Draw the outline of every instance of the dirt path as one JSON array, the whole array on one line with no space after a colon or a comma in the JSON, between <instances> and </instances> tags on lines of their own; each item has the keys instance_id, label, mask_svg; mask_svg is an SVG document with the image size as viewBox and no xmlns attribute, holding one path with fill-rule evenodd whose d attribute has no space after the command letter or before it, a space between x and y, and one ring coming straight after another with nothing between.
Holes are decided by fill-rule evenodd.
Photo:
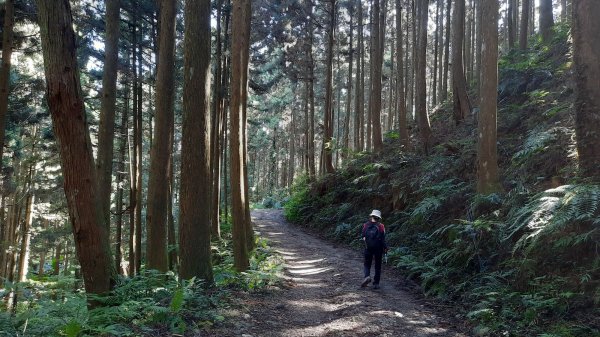
<instances>
[{"instance_id":1,"label":"dirt path","mask_svg":"<svg viewBox=\"0 0 600 337\"><path fill-rule=\"evenodd\" d=\"M362 278L362 258L360 253L322 240L308 234L286 222L281 211L269 210L256 210L252 215L259 232L270 240L272 245L285 259L285 271L286 285L283 289L254 294L242 299L246 304L247 311L231 321L235 321L234 325L213 331L217 335L244 336L283 336L287 337L306 336L427 336L431 337L462 336L466 335L454 332L450 324L433 313L431 308L411 294L402 289L404 280L387 267L383 270L380 290L362 289L358 286Z\"/></svg>"}]
</instances>

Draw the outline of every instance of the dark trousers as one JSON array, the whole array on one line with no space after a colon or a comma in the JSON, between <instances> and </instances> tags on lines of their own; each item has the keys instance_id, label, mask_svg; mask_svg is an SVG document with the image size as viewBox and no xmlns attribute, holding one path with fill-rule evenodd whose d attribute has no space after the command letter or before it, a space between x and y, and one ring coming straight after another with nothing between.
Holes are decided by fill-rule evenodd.
<instances>
[{"instance_id":1,"label":"dark trousers","mask_svg":"<svg viewBox=\"0 0 600 337\"><path fill-rule=\"evenodd\" d=\"M364 277L370 276L370 272L373 259L375 260L375 272L373 284L379 284L381 275L382 258L383 254L383 249L379 248L377 249L373 249L365 248L364 255Z\"/></svg>"}]
</instances>

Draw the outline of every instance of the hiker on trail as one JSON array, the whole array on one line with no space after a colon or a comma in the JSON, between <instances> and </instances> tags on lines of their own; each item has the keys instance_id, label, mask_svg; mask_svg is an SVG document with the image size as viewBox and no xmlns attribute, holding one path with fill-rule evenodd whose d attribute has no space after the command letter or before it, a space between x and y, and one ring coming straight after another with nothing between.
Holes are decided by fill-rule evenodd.
<instances>
[{"instance_id":1,"label":"hiker on trail","mask_svg":"<svg viewBox=\"0 0 600 337\"><path fill-rule=\"evenodd\" d=\"M378 210L373 210L369 216L369 221L363 225L361 235L365 245L364 258L364 279L360 287L366 287L372 280L370 276L370 272L373 259L375 259L375 272L372 289L379 289L379 286L381 274L382 258L384 253L387 253L387 245L385 241L385 228L381 222L381 212Z\"/></svg>"}]
</instances>

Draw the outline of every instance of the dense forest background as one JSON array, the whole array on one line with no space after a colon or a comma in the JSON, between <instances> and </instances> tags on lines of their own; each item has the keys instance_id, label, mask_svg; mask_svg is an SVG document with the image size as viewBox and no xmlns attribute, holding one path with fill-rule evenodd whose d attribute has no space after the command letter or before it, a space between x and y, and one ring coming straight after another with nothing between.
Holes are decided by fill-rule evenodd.
<instances>
[{"instance_id":1,"label":"dense forest background","mask_svg":"<svg viewBox=\"0 0 600 337\"><path fill-rule=\"evenodd\" d=\"M224 318L214 309L225 303L230 289L256 289L277 281L278 261L264 240L255 236L250 219L250 207L285 207L288 220L323 231L328 237L356 245L358 227L370 208L382 209L391 244L390 261L421 285L423 292L459 307L480 335L585 336L598 334L600 211L600 25L600 3L594 0L320 0L213 0L76 0L6 0L1 3L2 65L0 72L0 138L1 142L0 269L3 302L0 329L6 335L139 335L151 330L183 333L209 327Z\"/></svg>"}]
</instances>

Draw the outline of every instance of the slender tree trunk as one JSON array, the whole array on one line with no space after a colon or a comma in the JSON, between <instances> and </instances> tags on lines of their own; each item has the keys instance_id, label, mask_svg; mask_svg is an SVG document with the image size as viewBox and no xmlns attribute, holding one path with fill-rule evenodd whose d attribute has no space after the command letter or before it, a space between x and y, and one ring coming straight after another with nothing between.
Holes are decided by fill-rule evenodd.
<instances>
[{"instance_id":1,"label":"slender tree trunk","mask_svg":"<svg viewBox=\"0 0 600 337\"><path fill-rule=\"evenodd\" d=\"M117 182L116 211L116 235L115 258L115 265L116 269L119 274L124 274L126 271L121 267L123 250L122 245L123 241L122 239L123 217L123 207L125 168L125 157L127 149L128 121L129 103L126 97L126 107L122 114L121 125L120 132L121 136L119 160L117 166Z\"/></svg>"},{"instance_id":2,"label":"slender tree trunk","mask_svg":"<svg viewBox=\"0 0 600 337\"><path fill-rule=\"evenodd\" d=\"M553 35L554 18L553 17L553 7L552 0L540 0L540 19L539 17L540 23L540 30L542 38L545 43L549 43Z\"/></svg>"},{"instance_id":3,"label":"slender tree trunk","mask_svg":"<svg viewBox=\"0 0 600 337\"><path fill-rule=\"evenodd\" d=\"M440 9L441 6L439 1L436 1L436 13L435 17L436 23L436 28L434 46L434 51L433 76L433 82L431 86L432 94L431 98L432 102L432 106L436 107L437 103L437 85L438 79L437 75L438 57L440 46L439 48L440 42L440 36L438 32L440 29L440 16L441 18Z\"/></svg>"},{"instance_id":4,"label":"slender tree trunk","mask_svg":"<svg viewBox=\"0 0 600 337\"><path fill-rule=\"evenodd\" d=\"M173 201L175 190L174 168L173 157L171 154L171 160L169 178L169 188L168 211L168 252L169 270L173 271L177 271L179 263L178 261L177 246L177 242L174 217L173 210Z\"/></svg>"},{"instance_id":5,"label":"slender tree trunk","mask_svg":"<svg viewBox=\"0 0 600 337\"><path fill-rule=\"evenodd\" d=\"M213 280L210 244L210 214L208 206L211 202L210 185L210 152L211 144L210 133L211 129L210 110L210 70L211 32L210 23L211 8L209 0L188 0L185 5L184 60L184 95L183 105L184 109L182 143L179 235L180 255L180 273L182 278L188 279L196 276L211 284Z\"/></svg>"},{"instance_id":6,"label":"slender tree trunk","mask_svg":"<svg viewBox=\"0 0 600 337\"><path fill-rule=\"evenodd\" d=\"M476 28L475 59L475 74L474 72L475 88L478 96L482 95L481 94L481 85L482 63L482 27L483 16L482 3L478 2L476 4ZM495 1L501 1L497 0Z\"/></svg>"},{"instance_id":7,"label":"slender tree trunk","mask_svg":"<svg viewBox=\"0 0 600 337\"><path fill-rule=\"evenodd\" d=\"M10 79L11 61L13 44L14 8L14 0L6 0L4 3L4 21L2 45L2 63L0 66L0 171L2 168L2 161L6 124L6 120L8 113L8 99L10 91Z\"/></svg>"},{"instance_id":8,"label":"slender tree trunk","mask_svg":"<svg viewBox=\"0 0 600 337\"><path fill-rule=\"evenodd\" d=\"M416 104L417 114L416 118L418 122L419 134L424 147L424 152L428 155L431 145L431 129L427 109L426 97L427 93L426 82L426 62L427 40L428 7L428 1L424 2L419 2L417 9L417 22L419 25L418 34L419 32L417 55L416 88Z\"/></svg>"},{"instance_id":9,"label":"slender tree trunk","mask_svg":"<svg viewBox=\"0 0 600 337\"><path fill-rule=\"evenodd\" d=\"M348 151L350 147L350 141L349 143L350 133L350 118L352 106L352 95L353 57L354 53L353 44L353 23L354 7L351 1L348 10L350 18L349 29L349 55L348 66L347 93L347 98L344 124L343 145L343 152L342 157L343 159L347 158Z\"/></svg>"},{"instance_id":10,"label":"slender tree trunk","mask_svg":"<svg viewBox=\"0 0 600 337\"><path fill-rule=\"evenodd\" d=\"M335 21L336 5L335 0L330 0L330 4L329 9L330 13L328 35L326 70L325 99L324 133L322 154L324 158L325 169L327 173L333 173L334 171L332 155L333 145L333 65L334 41Z\"/></svg>"},{"instance_id":11,"label":"slender tree trunk","mask_svg":"<svg viewBox=\"0 0 600 337\"><path fill-rule=\"evenodd\" d=\"M449 49L451 37L451 8L452 0L447 0L446 13L445 41L444 50L443 80L442 96L442 100L446 101L448 94L448 89L449 65L450 51Z\"/></svg>"},{"instance_id":12,"label":"slender tree trunk","mask_svg":"<svg viewBox=\"0 0 600 337\"><path fill-rule=\"evenodd\" d=\"M64 188L74 235L76 249L84 279L86 292L97 294L106 293L112 288L114 272L111 257L107 227L103 220L101 204L97 192L97 182L92 149L84 107L77 62L75 36L72 26L70 5L68 0L36 0L44 60L47 89L47 98L53 122L53 129L58 141L64 182ZM97 304L90 300L92 306Z\"/></svg>"},{"instance_id":13,"label":"slender tree trunk","mask_svg":"<svg viewBox=\"0 0 600 337\"><path fill-rule=\"evenodd\" d=\"M355 102L354 134L354 151L359 152L362 150L361 136L362 134L362 111L361 111L363 100L361 86L361 79L363 76L364 70L361 63L363 56L362 42L363 36L362 3L358 0L358 16L357 29L358 27L357 36L358 41L357 44L356 79Z\"/></svg>"},{"instance_id":14,"label":"slender tree trunk","mask_svg":"<svg viewBox=\"0 0 600 337\"><path fill-rule=\"evenodd\" d=\"M579 158L579 165L581 176L591 178L596 182L600 181L600 61L600 22L598 18L600 11L600 2L596 0L579 0L573 2L573 37L576 93L575 108L575 118L577 142L577 147Z\"/></svg>"},{"instance_id":15,"label":"slender tree trunk","mask_svg":"<svg viewBox=\"0 0 600 337\"><path fill-rule=\"evenodd\" d=\"M137 154L136 197L135 219L136 245L136 271L139 273L141 269L142 257L142 215L143 201L142 197L143 185L143 76L142 78L143 70L143 27L140 23L139 31L140 41L137 45L137 61L137 72L138 76L137 87L137 117L136 122L137 124L135 145L137 149L136 154Z\"/></svg>"},{"instance_id":16,"label":"slender tree trunk","mask_svg":"<svg viewBox=\"0 0 600 337\"><path fill-rule=\"evenodd\" d=\"M96 167L98 182L98 197L100 201L105 225L110 227L110 207L112 180L112 173L115 120L116 100L116 89L118 57L118 44L120 32L120 18L119 14L120 8L120 0L105 0L106 11L105 54L102 87L102 91L98 135L98 149Z\"/></svg>"},{"instance_id":17,"label":"slender tree trunk","mask_svg":"<svg viewBox=\"0 0 600 337\"><path fill-rule=\"evenodd\" d=\"M217 23L216 32L216 52L215 56L216 64L211 119L213 122L211 132L211 173L212 177L211 182L212 195L211 206L211 238L220 238L219 202L220 198L220 164L221 160L220 156L221 152L220 146L221 132L222 134L221 117L222 109L221 100L222 54L221 31L222 0L218 0L217 5L217 15L216 19Z\"/></svg>"},{"instance_id":18,"label":"slender tree trunk","mask_svg":"<svg viewBox=\"0 0 600 337\"><path fill-rule=\"evenodd\" d=\"M234 0L232 18L232 45L237 47L232 48L231 111L231 133L230 137L231 157L231 176L233 224L232 228L234 255L234 265L237 271L245 271L249 265L246 233L247 223L251 220L246 218L245 202L244 171L245 160L244 153L245 142L244 138L243 107L246 103L243 90L247 87L244 81L248 68L247 59L245 55L249 49L246 36L249 32L246 25L246 16L250 14L250 0Z\"/></svg>"},{"instance_id":19,"label":"slender tree trunk","mask_svg":"<svg viewBox=\"0 0 600 337\"><path fill-rule=\"evenodd\" d=\"M137 247L136 230L136 208L138 207L137 196L137 173L138 169L137 164L137 148L136 144L137 126L137 87L137 74L135 45L136 41L135 25L132 26L132 48L131 52L133 79L131 87L127 89L126 108L129 113L129 94L133 95L133 109L131 109L132 121L132 134L129 133L129 126L127 129L128 151L130 175L129 180L130 184L129 207L129 275L134 276L138 271L136 267L137 261L136 255L138 251Z\"/></svg>"},{"instance_id":20,"label":"slender tree trunk","mask_svg":"<svg viewBox=\"0 0 600 337\"><path fill-rule=\"evenodd\" d=\"M521 16L520 30L519 45L519 49L523 50L527 49L528 37L529 31L528 27L529 23L530 3L531 0L521 0L522 5Z\"/></svg>"},{"instance_id":21,"label":"slender tree trunk","mask_svg":"<svg viewBox=\"0 0 600 337\"><path fill-rule=\"evenodd\" d=\"M32 192L27 193L26 208L26 212L25 217L22 228L22 238L20 250L19 261L18 276L17 278L18 282L24 282L27 278L29 267L30 244L31 238L31 226L33 217L33 213L32 209L34 204L35 196ZM30 179L32 178L30 175Z\"/></svg>"},{"instance_id":22,"label":"slender tree trunk","mask_svg":"<svg viewBox=\"0 0 600 337\"><path fill-rule=\"evenodd\" d=\"M478 151L477 192L483 194L488 194L499 191L500 187L498 175L497 150L497 116L498 61L498 27L499 5L498 0L483 0L481 5L482 14L486 19L482 27L483 43L484 47L482 56L483 66L481 96L481 103L478 124Z\"/></svg>"},{"instance_id":23,"label":"slender tree trunk","mask_svg":"<svg viewBox=\"0 0 600 337\"><path fill-rule=\"evenodd\" d=\"M150 163L150 171L148 187L148 199L146 223L147 235L146 255L148 268L164 272L168 271L167 233L169 186L168 178L170 171L170 157L172 124L174 123L174 110L175 34L176 2L171 0L162 0L160 13L161 19L159 47L159 62L157 72L157 82L155 128L155 132Z\"/></svg>"},{"instance_id":24,"label":"slender tree trunk","mask_svg":"<svg viewBox=\"0 0 600 337\"><path fill-rule=\"evenodd\" d=\"M568 21L567 8L567 0L561 0L561 22L566 22Z\"/></svg>"},{"instance_id":25,"label":"slender tree trunk","mask_svg":"<svg viewBox=\"0 0 600 337\"><path fill-rule=\"evenodd\" d=\"M373 42L374 58L371 64L373 68L372 75L373 73L372 84L372 102L371 107L372 131L373 151L378 152L383 151L383 145L381 125L382 93L382 84L381 80L382 76L383 49L381 31L381 26L383 23L380 18L380 0L374 0L373 15L374 19L373 32Z\"/></svg>"},{"instance_id":26,"label":"slender tree trunk","mask_svg":"<svg viewBox=\"0 0 600 337\"><path fill-rule=\"evenodd\" d=\"M514 15L515 13L514 8L516 5L516 1L518 0L508 0L507 20L508 36L508 41L509 49L514 49L515 44L516 42L517 30L515 24L515 20Z\"/></svg>"},{"instance_id":27,"label":"slender tree trunk","mask_svg":"<svg viewBox=\"0 0 600 337\"><path fill-rule=\"evenodd\" d=\"M308 26L309 34L308 50L307 50L309 61L309 93L310 113L309 124L310 128L309 133L309 149L308 153L309 165L309 176L312 181L316 178L315 155L315 99L314 89L315 83L315 78L314 71L315 65L313 53L314 34L313 27L313 16L312 18L313 7L312 2L309 6L309 22Z\"/></svg>"},{"instance_id":28,"label":"slender tree trunk","mask_svg":"<svg viewBox=\"0 0 600 337\"><path fill-rule=\"evenodd\" d=\"M396 45L397 51L396 55L397 61L397 77L396 81L397 85L397 94L398 118L399 132L401 143L407 150L409 143L407 116L405 96L404 75L403 50L402 27L402 4L401 0L396 0L396 22L397 38Z\"/></svg>"},{"instance_id":29,"label":"slender tree trunk","mask_svg":"<svg viewBox=\"0 0 600 337\"><path fill-rule=\"evenodd\" d=\"M464 120L471 111L471 105L467 91L467 86L463 63L462 49L464 33L465 7L465 0L456 0L453 21L453 37L452 41L453 49L452 62L453 72L452 76L453 80L454 110L454 117L457 124Z\"/></svg>"}]
</instances>

